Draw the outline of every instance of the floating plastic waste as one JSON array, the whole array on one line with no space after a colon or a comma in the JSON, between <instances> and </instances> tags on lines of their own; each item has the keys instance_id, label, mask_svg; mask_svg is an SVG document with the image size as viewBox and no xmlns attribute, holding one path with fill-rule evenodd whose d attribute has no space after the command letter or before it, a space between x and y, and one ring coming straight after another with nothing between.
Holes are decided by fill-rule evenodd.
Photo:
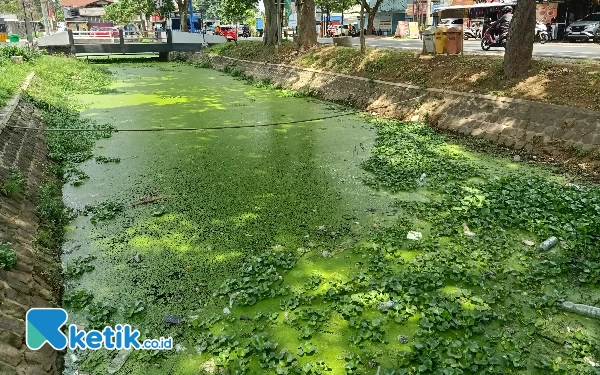
<instances>
[{"instance_id":1,"label":"floating plastic waste","mask_svg":"<svg viewBox=\"0 0 600 375\"><path fill-rule=\"evenodd\" d=\"M539 248L542 250L548 250L554 246L558 243L558 241L557 237L553 236L547 239L539 245Z\"/></svg>"},{"instance_id":2,"label":"floating plastic waste","mask_svg":"<svg viewBox=\"0 0 600 375\"><path fill-rule=\"evenodd\" d=\"M422 239L422 234L421 232L413 231L409 231L407 235L407 239L412 240L418 240Z\"/></svg>"},{"instance_id":3,"label":"floating plastic waste","mask_svg":"<svg viewBox=\"0 0 600 375\"><path fill-rule=\"evenodd\" d=\"M581 304L577 304L570 302L566 301L561 304L562 308L568 311L587 316L594 318L600 319L600 308Z\"/></svg>"}]
</instances>

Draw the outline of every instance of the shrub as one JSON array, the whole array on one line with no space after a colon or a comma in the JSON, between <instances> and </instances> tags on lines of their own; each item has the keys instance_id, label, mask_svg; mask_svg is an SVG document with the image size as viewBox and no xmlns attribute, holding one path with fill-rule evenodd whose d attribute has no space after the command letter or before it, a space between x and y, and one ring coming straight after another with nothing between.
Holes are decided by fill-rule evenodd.
<instances>
[{"instance_id":1,"label":"shrub","mask_svg":"<svg viewBox=\"0 0 600 375\"><path fill-rule=\"evenodd\" d=\"M27 48L12 45L8 45L8 46L0 48L0 59L8 59L13 56L22 56L25 62L32 62L42 55L39 51Z\"/></svg>"},{"instance_id":2,"label":"shrub","mask_svg":"<svg viewBox=\"0 0 600 375\"><path fill-rule=\"evenodd\" d=\"M0 268L5 269L11 269L15 267L17 262L17 256L16 251L12 248L12 244L7 242L0 242Z\"/></svg>"},{"instance_id":3,"label":"shrub","mask_svg":"<svg viewBox=\"0 0 600 375\"><path fill-rule=\"evenodd\" d=\"M18 197L23 195L25 191L26 185L25 179L22 173L16 169L12 169L6 179L0 187L0 193L8 197Z\"/></svg>"}]
</instances>

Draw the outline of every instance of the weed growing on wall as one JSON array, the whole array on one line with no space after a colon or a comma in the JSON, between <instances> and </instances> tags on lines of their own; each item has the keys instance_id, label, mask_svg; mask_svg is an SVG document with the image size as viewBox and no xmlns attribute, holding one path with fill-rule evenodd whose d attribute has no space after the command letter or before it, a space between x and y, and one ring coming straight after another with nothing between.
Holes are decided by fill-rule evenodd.
<instances>
[{"instance_id":1,"label":"weed growing on wall","mask_svg":"<svg viewBox=\"0 0 600 375\"><path fill-rule=\"evenodd\" d=\"M0 187L0 193L10 198L22 196L25 192L26 188L26 181L21 171L17 169L10 170L8 175Z\"/></svg>"},{"instance_id":2,"label":"weed growing on wall","mask_svg":"<svg viewBox=\"0 0 600 375\"><path fill-rule=\"evenodd\" d=\"M0 269L7 269L5 270L11 269L15 267L17 262L17 253L13 248L11 243L5 242L0 242Z\"/></svg>"}]
</instances>

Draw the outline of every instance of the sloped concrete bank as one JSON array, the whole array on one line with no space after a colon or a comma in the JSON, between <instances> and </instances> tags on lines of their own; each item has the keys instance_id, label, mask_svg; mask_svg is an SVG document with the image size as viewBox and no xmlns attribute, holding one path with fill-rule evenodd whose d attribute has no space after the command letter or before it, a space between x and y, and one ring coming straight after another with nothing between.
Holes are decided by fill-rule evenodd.
<instances>
[{"instance_id":1,"label":"sloped concrete bank","mask_svg":"<svg viewBox=\"0 0 600 375\"><path fill-rule=\"evenodd\" d=\"M565 151L575 151L580 154L597 155L600 151L600 112L513 98L443 90L389 82L293 66L265 63L196 53L191 59L208 62L214 69L240 69L256 80L267 79L277 84L300 91L308 91L325 100L339 101L386 116L408 120L418 118L437 128L485 139L506 146L532 153L542 151L557 155Z\"/></svg>"},{"instance_id":2,"label":"sloped concrete bank","mask_svg":"<svg viewBox=\"0 0 600 375\"><path fill-rule=\"evenodd\" d=\"M61 356L47 344L37 351L30 351L25 344L25 316L28 309L35 307L54 307L60 305L60 285L55 275L60 275L59 264L55 254L40 249L34 241L40 222L37 209L37 198L41 185L45 181L44 170L48 162L46 140L43 132L12 128L9 126L44 127L38 111L33 104L17 95L4 110L0 125L0 185L4 184L8 176L16 174L21 175L25 183L24 193L12 196L0 194L0 242L6 244L18 253L16 267L7 270L0 268L0 375L22 375L61 374L60 367Z\"/></svg>"}]
</instances>

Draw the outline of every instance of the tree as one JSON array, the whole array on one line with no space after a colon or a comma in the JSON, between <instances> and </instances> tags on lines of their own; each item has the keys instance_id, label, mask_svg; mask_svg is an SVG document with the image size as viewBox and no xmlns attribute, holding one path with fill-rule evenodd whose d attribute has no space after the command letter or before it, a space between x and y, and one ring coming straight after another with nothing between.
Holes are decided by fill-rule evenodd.
<instances>
[{"instance_id":1,"label":"tree","mask_svg":"<svg viewBox=\"0 0 600 375\"><path fill-rule=\"evenodd\" d=\"M275 46L280 40L281 36L278 30L278 19L281 19L283 10L283 6L280 6L280 11L278 16L277 7L277 1L281 0L264 0L265 11L264 30L264 46Z\"/></svg>"},{"instance_id":2,"label":"tree","mask_svg":"<svg viewBox=\"0 0 600 375\"><path fill-rule=\"evenodd\" d=\"M360 15L360 46L361 54L365 54L366 52L366 45L364 29L364 15L366 0L361 0Z\"/></svg>"},{"instance_id":3,"label":"tree","mask_svg":"<svg viewBox=\"0 0 600 375\"><path fill-rule=\"evenodd\" d=\"M519 76L526 72L530 67L532 58L533 46L533 36L535 31L536 19L536 0L520 0L514 14L509 31L509 37L504 58L504 74L505 78L514 78Z\"/></svg>"},{"instance_id":4,"label":"tree","mask_svg":"<svg viewBox=\"0 0 600 375\"><path fill-rule=\"evenodd\" d=\"M256 0L222 0L221 3L220 12L221 18L228 22L236 25L236 37L235 41L237 44L237 25L242 22L251 14L252 14L257 5Z\"/></svg>"},{"instance_id":5,"label":"tree","mask_svg":"<svg viewBox=\"0 0 600 375\"><path fill-rule=\"evenodd\" d=\"M301 50L305 50L317 44L317 36L315 18L315 0L300 0L302 1L297 1L299 17L298 26L298 44Z\"/></svg>"},{"instance_id":6,"label":"tree","mask_svg":"<svg viewBox=\"0 0 600 375\"><path fill-rule=\"evenodd\" d=\"M369 35L373 35L374 17L375 19L376 14L379 10L380 6L383 4L384 0L375 0L375 4L371 5L365 0L364 5L363 2L362 0L356 0L358 1L358 5L363 4L364 7L364 8L368 14L367 30L367 34Z\"/></svg>"},{"instance_id":7,"label":"tree","mask_svg":"<svg viewBox=\"0 0 600 375\"><path fill-rule=\"evenodd\" d=\"M244 21L249 15L253 13L257 5L257 0L222 0L220 6L220 13L219 11L220 18L230 23L240 23Z\"/></svg>"},{"instance_id":8,"label":"tree","mask_svg":"<svg viewBox=\"0 0 600 375\"><path fill-rule=\"evenodd\" d=\"M195 9L202 9L202 17L206 19L219 19L221 12L221 0L193 0Z\"/></svg>"},{"instance_id":9,"label":"tree","mask_svg":"<svg viewBox=\"0 0 600 375\"><path fill-rule=\"evenodd\" d=\"M187 20L188 16L189 2L191 0L176 0L179 15L180 15L181 24L180 28L181 32L187 32L188 30Z\"/></svg>"},{"instance_id":10,"label":"tree","mask_svg":"<svg viewBox=\"0 0 600 375\"><path fill-rule=\"evenodd\" d=\"M0 14L17 14L21 13L22 15L22 10L19 9L19 5L17 0L0 0Z\"/></svg>"},{"instance_id":11,"label":"tree","mask_svg":"<svg viewBox=\"0 0 600 375\"><path fill-rule=\"evenodd\" d=\"M104 18L121 24L126 24L131 22L139 16L143 23L143 29L146 30L146 24L149 20L152 14L157 13L159 9L157 8L155 0L121 0L118 2L112 3L105 8L105 13Z\"/></svg>"}]
</instances>

